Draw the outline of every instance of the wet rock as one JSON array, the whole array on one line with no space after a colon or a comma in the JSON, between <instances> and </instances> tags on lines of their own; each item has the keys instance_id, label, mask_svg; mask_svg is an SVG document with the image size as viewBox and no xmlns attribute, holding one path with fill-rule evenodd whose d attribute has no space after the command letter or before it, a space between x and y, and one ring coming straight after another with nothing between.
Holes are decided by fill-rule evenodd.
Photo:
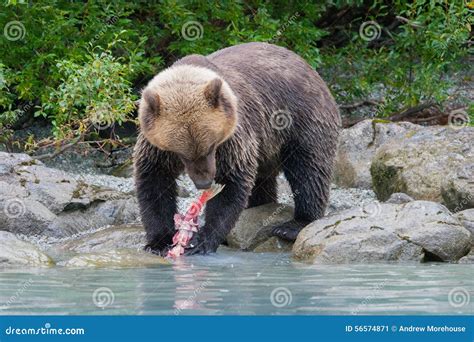
<instances>
[{"instance_id":1,"label":"wet rock","mask_svg":"<svg viewBox=\"0 0 474 342\"><path fill-rule=\"evenodd\" d=\"M474 209L469 209L457 213L454 215L469 232L470 230L471 236L471 243L474 248Z\"/></svg>"},{"instance_id":2,"label":"wet rock","mask_svg":"<svg viewBox=\"0 0 474 342\"><path fill-rule=\"evenodd\" d=\"M15 266L19 265L30 266L50 266L54 265L53 260L47 255L42 252L34 245L28 242L22 241L13 234L5 231L0 231L0 266Z\"/></svg>"},{"instance_id":3,"label":"wet rock","mask_svg":"<svg viewBox=\"0 0 474 342\"><path fill-rule=\"evenodd\" d=\"M90 267L95 267L99 268L104 267L145 267L161 265L168 265L172 264L168 260L156 255L142 251L138 251L127 249L119 249L106 252L99 253L89 253L75 256L68 260L59 264L66 267L77 267L81 268Z\"/></svg>"},{"instance_id":4,"label":"wet rock","mask_svg":"<svg viewBox=\"0 0 474 342\"><path fill-rule=\"evenodd\" d=\"M254 248L253 252L259 253L266 252L290 252L292 249L293 243L283 240L277 237L272 237L260 244L255 248Z\"/></svg>"},{"instance_id":5,"label":"wet rock","mask_svg":"<svg viewBox=\"0 0 474 342\"><path fill-rule=\"evenodd\" d=\"M463 264L474 264L474 249L470 249L472 250L467 255L460 259L459 259L458 263Z\"/></svg>"},{"instance_id":6,"label":"wet rock","mask_svg":"<svg viewBox=\"0 0 474 342\"><path fill-rule=\"evenodd\" d=\"M350 188L360 188L371 189L372 185L372 180L370 172L370 168L374 154L380 146L396 137L404 135L409 131L419 129L422 127L407 122L393 123L375 119L373 120L365 120L349 128L342 131L339 141L339 145L335 161L335 166L333 178L334 183L341 187Z\"/></svg>"},{"instance_id":7,"label":"wet rock","mask_svg":"<svg viewBox=\"0 0 474 342\"><path fill-rule=\"evenodd\" d=\"M316 221L305 227L299 235L293 247L293 253L296 259L317 263L353 263L376 262L396 262L455 261L467 254L470 248L470 234L450 212L447 208L440 204L426 201L414 201L403 204L379 203L375 202L370 210L363 208L356 208L345 210Z\"/></svg>"},{"instance_id":8,"label":"wet rock","mask_svg":"<svg viewBox=\"0 0 474 342\"><path fill-rule=\"evenodd\" d=\"M79 232L107 225L135 222L139 215L138 205L135 197L131 194L91 184L86 180L60 170L52 169L24 154L13 154L0 152L0 164L2 171L0 175L0 229L18 234L31 235L39 235L59 238L69 236Z\"/></svg>"},{"instance_id":9,"label":"wet rock","mask_svg":"<svg viewBox=\"0 0 474 342\"><path fill-rule=\"evenodd\" d=\"M448 127L427 127L417 131L412 131L385 144L378 149L371 166L374 190L378 198L383 201L389 198L392 193L403 192L416 199L428 200L442 203L455 212L474 207L474 139L474 127L466 127L458 130Z\"/></svg>"},{"instance_id":10,"label":"wet rock","mask_svg":"<svg viewBox=\"0 0 474 342\"><path fill-rule=\"evenodd\" d=\"M132 224L126 225L114 226L97 231L91 234L85 235L75 239L66 242L59 247L62 250L80 253L104 252L116 249L130 249L139 250L143 248L145 244L145 233L142 224Z\"/></svg>"},{"instance_id":11,"label":"wet rock","mask_svg":"<svg viewBox=\"0 0 474 342\"><path fill-rule=\"evenodd\" d=\"M293 218L293 207L283 204L272 203L244 210L240 216L238 221L227 237L227 242L230 247L245 250L253 250L256 246L269 239L271 230L273 226L290 220Z\"/></svg>"},{"instance_id":12,"label":"wet rock","mask_svg":"<svg viewBox=\"0 0 474 342\"><path fill-rule=\"evenodd\" d=\"M399 204L407 203L413 201L414 201L414 199L406 194L402 193L393 193L386 202L386 203Z\"/></svg>"}]
</instances>

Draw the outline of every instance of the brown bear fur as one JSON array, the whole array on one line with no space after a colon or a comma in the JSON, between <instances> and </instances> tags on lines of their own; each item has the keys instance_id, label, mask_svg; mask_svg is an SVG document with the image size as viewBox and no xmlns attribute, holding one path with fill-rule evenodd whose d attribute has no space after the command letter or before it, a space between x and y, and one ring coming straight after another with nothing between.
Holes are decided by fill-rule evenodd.
<instances>
[{"instance_id":1,"label":"brown bear fur","mask_svg":"<svg viewBox=\"0 0 474 342\"><path fill-rule=\"evenodd\" d=\"M323 216L329 195L330 183L340 124L340 116L335 102L323 80L302 58L287 49L266 43L248 43L223 49L208 56L192 55L183 58L155 77L144 89L139 112L141 131L134 152L137 193L149 248L156 252L165 252L170 245L174 231L173 215L176 211L176 178L185 170L189 173L196 185L208 186L208 181L214 178L217 183L225 184L224 190L206 205L204 224L186 254L214 252L233 226L244 208L276 201L276 176L283 171L291 186L295 203L294 220L273 228L274 235L293 241L304 225Z\"/></svg>"}]
</instances>

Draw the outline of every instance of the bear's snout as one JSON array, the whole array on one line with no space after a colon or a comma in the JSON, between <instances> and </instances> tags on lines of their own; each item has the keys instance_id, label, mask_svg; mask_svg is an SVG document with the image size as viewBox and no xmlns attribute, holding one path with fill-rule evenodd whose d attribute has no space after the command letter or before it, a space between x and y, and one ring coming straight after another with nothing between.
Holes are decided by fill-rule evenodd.
<instances>
[{"instance_id":1,"label":"bear's snout","mask_svg":"<svg viewBox=\"0 0 474 342\"><path fill-rule=\"evenodd\" d=\"M213 181L211 180L197 180L195 181L193 180L195 186L198 190L202 190L209 189L211 186Z\"/></svg>"},{"instance_id":2,"label":"bear's snout","mask_svg":"<svg viewBox=\"0 0 474 342\"><path fill-rule=\"evenodd\" d=\"M197 159L193 161L184 160L183 162L187 173L193 182L196 188L200 190L210 188L213 182L214 178L216 174L216 168L215 151L205 156Z\"/></svg>"}]
</instances>

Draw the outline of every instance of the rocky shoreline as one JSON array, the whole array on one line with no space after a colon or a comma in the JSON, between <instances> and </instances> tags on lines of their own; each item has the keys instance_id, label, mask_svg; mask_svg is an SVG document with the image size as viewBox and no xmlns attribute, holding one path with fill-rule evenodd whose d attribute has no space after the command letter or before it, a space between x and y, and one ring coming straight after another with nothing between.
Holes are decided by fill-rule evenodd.
<instances>
[{"instance_id":1,"label":"rocky shoreline","mask_svg":"<svg viewBox=\"0 0 474 342\"><path fill-rule=\"evenodd\" d=\"M300 234L294 245L269 235L271 226L291 218L293 207L290 188L283 176L279 176L279 202L245 210L236 226L228 236L227 243L230 248L258 253L269 252L291 252L295 259L309 263L438 262L474 263L474 170L473 127L460 128L445 126L424 127L408 123L387 123L380 120L365 120L343 131L335 166L334 182L326 216L308 225ZM26 265L30 266L99 267L132 267L168 264L162 258L143 252L144 238L129 162L123 168L125 177L87 173L74 173L50 167L27 155L0 152L0 263L4 266ZM178 207L183 211L197 194L189 178L183 177L178 180L179 192Z\"/></svg>"}]
</instances>

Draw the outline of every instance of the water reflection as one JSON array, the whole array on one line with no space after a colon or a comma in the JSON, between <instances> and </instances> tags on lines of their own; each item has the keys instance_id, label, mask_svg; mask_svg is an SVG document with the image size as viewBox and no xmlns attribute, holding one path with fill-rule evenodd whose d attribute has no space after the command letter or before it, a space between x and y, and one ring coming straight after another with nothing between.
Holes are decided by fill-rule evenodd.
<instances>
[{"instance_id":1,"label":"water reflection","mask_svg":"<svg viewBox=\"0 0 474 342\"><path fill-rule=\"evenodd\" d=\"M470 298L474 288L473 265L428 264L412 265L309 265L292 262L287 254L266 254L244 253L222 250L218 255L207 257L197 256L180 260L171 266L130 269L67 269L59 267L47 269L0 270L0 314L161 314L165 315L212 314L418 314L474 314L474 298ZM453 298L464 298L449 294L455 290L469 296L467 302L453 303ZM103 293L102 302L94 301L94 292L103 288L108 289Z\"/></svg>"}]
</instances>

